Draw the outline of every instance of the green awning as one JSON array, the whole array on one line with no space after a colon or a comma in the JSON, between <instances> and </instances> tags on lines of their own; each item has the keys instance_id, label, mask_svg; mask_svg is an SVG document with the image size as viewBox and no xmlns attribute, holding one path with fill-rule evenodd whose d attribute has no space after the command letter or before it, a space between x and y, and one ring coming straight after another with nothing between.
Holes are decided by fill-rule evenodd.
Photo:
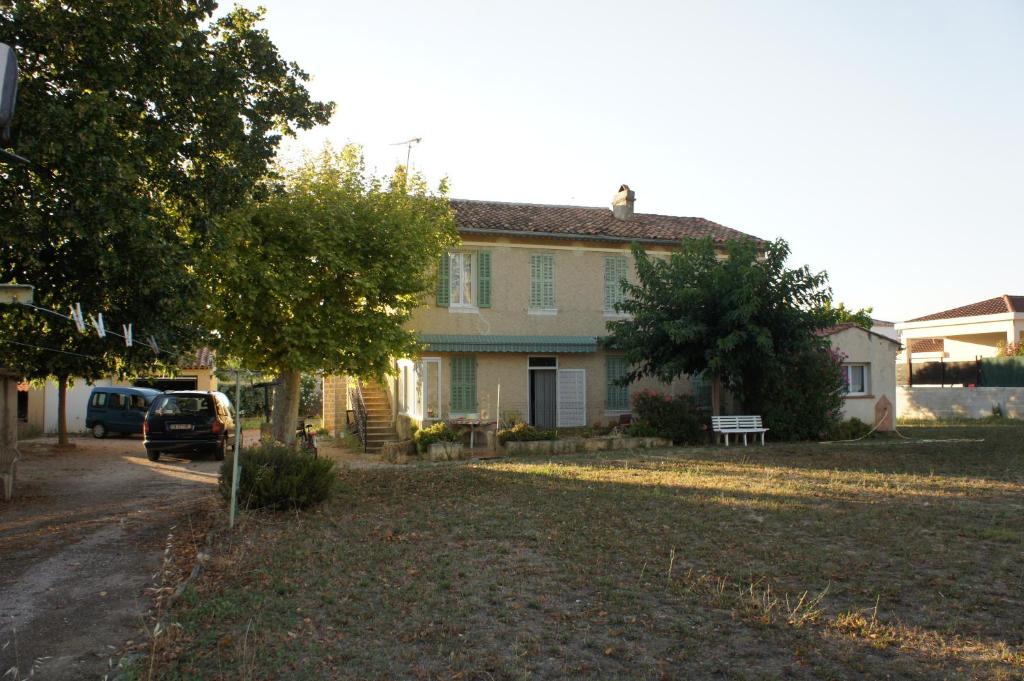
<instances>
[{"instance_id":1,"label":"green awning","mask_svg":"<svg viewBox=\"0 0 1024 681\"><path fill-rule=\"evenodd\" d=\"M490 335L444 335L422 334L417 338L425 344L428 351L439 352L504 352L527 353L591 353L597 350L598 338L591 336L512 336Z\"/></svg>"}]
</instances>

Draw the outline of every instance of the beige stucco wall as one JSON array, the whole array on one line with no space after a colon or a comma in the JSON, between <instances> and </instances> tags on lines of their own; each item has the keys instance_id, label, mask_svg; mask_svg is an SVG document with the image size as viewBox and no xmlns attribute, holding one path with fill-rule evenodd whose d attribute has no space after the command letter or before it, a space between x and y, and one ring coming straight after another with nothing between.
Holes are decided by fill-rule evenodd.
<instances>
[{"instance_id":1,"label":"beige stucco wall","mask_svg":"<svg viewBox=\"0 0 1024 681\"><path fill-rule=\"evenodd\" d=\"M587 425L598 425L617 422L623 411L609 411L605 409L605 394L606 378L605 352L591 353L534 354L522 353L475 353L477 364L477 406L481 420L492 420L496 417L498 405L498 388L500 384L500 407L503 420L515 417L521 421L527 421L529 414L528 390L529 380L529 356L557 357L558 369L583 369L586 373L586 403ZM450 418L450 353L425 353L422 358L439 357L441 361L441 409L443 418ZM643 389L666 391L676 394L690 394L689 380L683 378L667 386L655 380L646 379L629 386L630 395Z\"/></svg>"},{"instance_id":2,"label":"beige stucco wall","mask_svg":"<svg viewBox=\"0 0 1024 681\"><path fill-rule=\"evenodd\" d=\"M197 390L206 391L216 391L218 387L218 381L212 369L184 369L175 377L182 378L196 377L197 381Z\"/></svg>"},{"instance_id":3,"label":"beige stucco wall","mask_svg":"<svg viewBox=\"0 0 1024 681\"><path fill-rule=\"evenodd\" d=\"M947 337L944 342L945 358L949 361L971 361L978 357L994 357L998 355L1000 344L1005 344L1007 339L1006 333L973 334Z\"/></svg>"},{"instance_id":4,"label":"beige stucco wall","mask_svg":"<svg viewBox=\"0 0 1024 681\"><path fill-rule=\"evenodd\" d=\"M895 367L898 345L890 340L856 327L837 332L830 337L832 347L846 355L845 363L869 363L868 396L847 396L842 409L843 419L857 418L870 425L875 425L876 404L883 395L887 398L894 413L896 402L896 390Z\"/></svg>"},{"instance_id":5,"label":"beige stucco wall","mask_svg":"<svg viewBox=\"0 0 1024 681\"><path fill-rule=\"evenodd\" d=\"M613 317L604 314L604 257L608 255L625 255L633 263L628 246L611 243L603 245L555 241L544 243L537 240L530 242L506 238L498 240L468 239L459 250L466 251L491 250L492 294L491 306L474 312L456 312L454 308L438 307L432 293L413 316L410 327L421 333L459 335L501 335L598 336L606 335L605 323ZM557 315L531 314L529 310L530 287L529 260L532 253L549 253L554 256L555 300ZM650 249L652 254L665 253L664 249ZM635 273L631 265L629 278L635 282Z\"/></svg>"}]
</instances>

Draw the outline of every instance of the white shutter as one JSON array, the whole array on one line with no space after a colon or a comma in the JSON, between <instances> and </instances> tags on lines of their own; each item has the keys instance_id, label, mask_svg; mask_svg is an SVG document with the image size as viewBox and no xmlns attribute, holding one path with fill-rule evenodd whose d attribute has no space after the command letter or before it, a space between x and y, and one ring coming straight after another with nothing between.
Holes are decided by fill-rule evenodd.
<instances>
[{"instance_id":1,"label":"white shutter","mask_svg":"<svg viewBox=\"0 0 1024 681\"><path fill-rule=\"evenodd\" d=\"M586 425L586 374L584 369L563 369L557 371L557 427L574 427Z\"/></svg>"}]
</instances>

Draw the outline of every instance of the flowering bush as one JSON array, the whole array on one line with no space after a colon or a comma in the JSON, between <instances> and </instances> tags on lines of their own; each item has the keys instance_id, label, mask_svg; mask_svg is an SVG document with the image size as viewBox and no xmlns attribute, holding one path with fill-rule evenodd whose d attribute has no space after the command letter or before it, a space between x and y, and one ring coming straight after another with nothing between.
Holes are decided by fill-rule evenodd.
<instances>
[{"instance_id":1,"label":"flowering bush","mask_svg":"<svg viewBox=\"0 0 1024 681\"><path fill-rule=\"evenodd\" d=\"M657 436L671 439L675 444L698 444L707 441L706 430L707 414L695 406L689 395L672 396L647 389L636 393L633 398L633 409L636 414L636 418L627 431L632 435L641 436Z\"/></svg>"},{"instance_id":2,"label":"flowering bush","mask_svg":"<svg viewBox=\"0 0 1024 681\"><path fill-rule=\"evenodd\" d=\"M1020 341L1000 345L999 352L999 356L1008 357L1024 357L1024 341Z\"/></svg>"}]
</instances>

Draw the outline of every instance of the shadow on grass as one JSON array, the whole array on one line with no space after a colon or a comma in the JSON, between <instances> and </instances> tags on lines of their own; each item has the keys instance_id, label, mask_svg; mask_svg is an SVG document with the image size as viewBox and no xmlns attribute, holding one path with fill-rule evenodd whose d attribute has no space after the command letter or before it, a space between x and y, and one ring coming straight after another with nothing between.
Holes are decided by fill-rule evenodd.
<instances>
[{"instance_id":1,"label":"shadow on grass","mask_svg":"<svg viewBox=\"0 0 1024 681\"><path fill-rule=\"evenodd\" d=\"M216 591L198 595L181 619L196 638L182 656L177 676L239 668L258 649L260 677L285 673L339 678L352 673L369 678L767 678L890 678L1014 677L1022 667L1020 502L980 485L967 500L934 493L974 475L971 466L951 478L890 484L891 475L844 468L824 453L816 467L833 471L829 476L810 475L784 459L805 454L772 453L766 466L751 465L752 456L733 452L719 460L646 461L622 455L542 461L522 459L459 466L345 472L340 496L316 513L274 521L263 535L244 538L244 555L218 581ZM225 636L248 641L248 648L223 643ZM805 602L823 593L815 607L794 607Z\"/></svg>"}]
</instances>

